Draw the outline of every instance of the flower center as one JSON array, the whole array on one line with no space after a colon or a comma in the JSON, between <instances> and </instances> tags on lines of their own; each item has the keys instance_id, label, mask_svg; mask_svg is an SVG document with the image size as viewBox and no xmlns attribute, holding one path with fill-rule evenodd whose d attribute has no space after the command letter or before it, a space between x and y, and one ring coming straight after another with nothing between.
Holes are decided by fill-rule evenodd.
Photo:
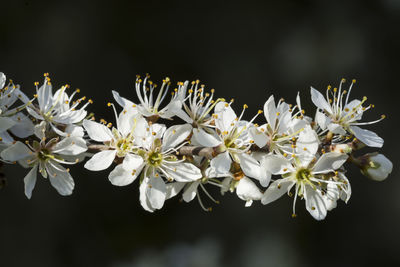
<instances>
[{"instance_id":1,"label":"flower center","mask_svg":"<svg viewBox=\"0 0 400 267\"><path fill-rule=\"evenodd\" d=\"M296 174L296 178L299 182L304 181L308 181L311 177L311 173L309 169L302 169L298 170Z\"/></svg>"},{"instance_id":2,"label":"flower center","mask_svg":"<svg viewBox=\"0 0 400 267\"><path fill-rule=\"evenodd\" d=\"M157 167L161 165L163 158L162 154L158 152L152 151L154 152L150 152L147 157L148 164L154 167Z\"/></svg>"},{"instance_id":3,"label":"flower center","mask_svg":"<svg viewBox=\"0 0 400 267\"><path fill-rule=\"evenodd\" d=\"M49 159L54 158L54 157L50 152L48 149L42 148L41 150L37 152L37 156L40 161L47 161Z\"/></svg>"}]
</instances>

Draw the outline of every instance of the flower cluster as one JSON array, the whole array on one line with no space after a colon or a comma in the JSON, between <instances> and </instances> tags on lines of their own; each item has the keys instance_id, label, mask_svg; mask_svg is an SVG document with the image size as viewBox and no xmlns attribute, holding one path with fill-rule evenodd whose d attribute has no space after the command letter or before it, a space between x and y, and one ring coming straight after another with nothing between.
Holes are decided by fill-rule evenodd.
<instances>
[{"instance_id":1,"label":"flower cluster","mask_svg":"<svg viewBox=\"0 0 400 267\"><path fill-rule=\"evenodd\" d=\"M361 122L363 112L371 109L374 105L365 105L366 97L361 100L349 100L354 79L345 91L345 79L341 81L338 88L327 87L326 96L311 87L311 98L316 107L315 118L307 116L301 106L300 95L296 97L295 105L288 104L282 99L276 102L274 96L269 97L263 108L249 120L244 119L246 104L238 114L232 109L233 102L214 97L214 89L207 91L199 81L187 82L178 82L175 89L170 90L172 82L166 77L159 88L147 75L142 79L137 75L135 87L136 97L123 97L117 91L112 91L116 104L108 103L115 116L115 125L102 119L98 121L85 110L92 100L83 97L73 100L79 89L68 95L69 85L63 86L54 93L50 79L46 73L42 86L35 82L36 92L32 98L27 97L11 80L5 87L5 75L0 72L0 141L1 161L8 163L18 162L21 166L31 169L24 179L26 197L31 198L38 172L45 178L49 178L51 185L62 195L70 195L75 185L69 170L65 165L73 165L88 158L83 167L91 171L102 171L112 167L107 179L115 186L125 186L138 183L140 203L145 210L152 212L163 207L167 199L180 195L186 203L196 198L203 209L207 211L212 210L205 201L219 203L210 192L210 187L217 187L222 195L228 192L235 192L248 208L256 200L266 205L287 194L294 199L292 217L296 217L296 200L304 200L307 211L317 220L325 219L328 211L336 207L338 200L349 201L351 194L351 186L345 170L345 163L353 163L360 167L361 173L376 181L383 181L392 171L392 163L383 155L374 152L356 157L356 152L365 146L382 147L383 139L373 132L359 127L381 121L384 117L372 122Z\"/></svg>"}]
</instances>

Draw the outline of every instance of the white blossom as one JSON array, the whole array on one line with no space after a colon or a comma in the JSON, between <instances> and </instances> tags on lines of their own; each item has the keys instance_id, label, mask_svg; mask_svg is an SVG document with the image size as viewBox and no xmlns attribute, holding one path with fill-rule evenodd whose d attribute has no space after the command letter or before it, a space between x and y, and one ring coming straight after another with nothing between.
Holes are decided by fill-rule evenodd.
<instances>
[{"instance_id":1,"label":"white blossom","mask_svg":"<svg viewBox=\"0 0 400 267\"><path fill-rule=\"evenodd\" d=\"M31 169L24 179L25 187L25 195L30 199L36 183L37 175L37 170L45 178L49 178L51 185L62 195L71 195L74 188L74 181L68 170L61 165L64 164L71 165L76 163L80 160L69 161L65 159L73 156L78 155L86 151L86 143L82 140L76 139L73 141L69 138L60 141L58 137L47 140L45 135L46 123L44 121L35 127L35 135L41 141L33 141L30 145L28 142L25 144L19 141L2 151L1 156L3 159L11 162L17 161L22 165Z\"/></svg>"},{"instance_id":2,"label":"white blossom","mask_svg":"<svg viewBox=\"0 0 400 267\"><path fill-rule=\"evenodd\" d=\"M383 139L373 132L359 127L358 126L373 124L380 121L386 117L383 114L379 120L368 122L359 122L362 118L363 113L373 107L373 105L363 106L368 97L365 97L361 100L353 100L349 102L350 92L356 80L353 80L348 90L342 90L342 86L346 80L342 79L338 89L333 87L333 91L329 85L326 94L326 98L318 91L311 87L311 94L313 102L318 108L315 119L322 130L331 132L337 136L333 141L338 143L350 135L354 135L358 139L366 145L372 147L383 147Z\"/></svg>"},{"instance_id":3,"label":"white blossom","mask_svg":"<svg viewBox=\"0 0 400 267\"><path fill-rule=\"evenodd\" d=\"M366 162L365 163L361 170L364 175L373 180L377 181L381 181L385 180L392 171L393 167L393 165L391 161L383 155L381 154L375 153L371 153L373 154L368 154L361 157L363 162L364 161Z\"/></svg>"}]
</instances>

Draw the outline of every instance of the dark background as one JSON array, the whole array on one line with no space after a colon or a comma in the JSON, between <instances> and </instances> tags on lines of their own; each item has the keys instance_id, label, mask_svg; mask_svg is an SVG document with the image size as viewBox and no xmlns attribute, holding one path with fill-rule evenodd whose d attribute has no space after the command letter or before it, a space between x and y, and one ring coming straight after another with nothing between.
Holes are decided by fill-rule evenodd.
<instances>
[{"instance_id":1,"label":"dark background","mask_svg":"<svg viewBox=\"0 0 400 267\"><path fill-rule=\"evenodd\" d=\"M293 103L297 92L301 92L305 109L312 115L314 111L309 94L309 85L324 91L328 84L337 85L342 77L357 80L352 97L367 96L377 107L364 118L371 121L384 113L388 119L370 127L385 139L386 143L381 151L394 162L394 171L386 181L379 183L368 180L355 168L349 167L348 176L352 184L353 194L349 204L339 203L338 208L329 213L325 221L317 222L305 210L303 201L297 203L298 217L291 219L291 199L287 197L267 206L256 203L250 208L244 208L244 203L232 195L224 196L222 204L209 213L203 212L196 201L185 205L176 199L168 201L164 209L154 214L146 213L139 204L137 183L121 188L112 186L106 178L110 170L92 174L81 166L71 169L76 185L74 193L71 197L60 197L46 180L39 177L32 200L28 201L23 194L23 178L27 170L14 166L6 166L8 186L0 191L0 266L272 266L400 266L400 183L398 175L398 99L396 95L399 83L400 2L395 0L371 1L244 1L240 4L212 1L131 1L127 3L109 1L99 4L95 1L66 2L42 1L0 1L0 69L21 86L27 94L34 94L34 81L42 82L43 72L50 72L54 86L69 84L96 101L91 107L98 117L112 119L112 112L104 105L112 99L111 90L116 90L135 101L133 87L136 74L150 73L155 81L168 76L174 81L200 79L209 89L215 88L219 97L235 98L234 108L240 110L244 102L250 106L246 118L250 119L271 94Z\"/></svg>"}]
</instances>

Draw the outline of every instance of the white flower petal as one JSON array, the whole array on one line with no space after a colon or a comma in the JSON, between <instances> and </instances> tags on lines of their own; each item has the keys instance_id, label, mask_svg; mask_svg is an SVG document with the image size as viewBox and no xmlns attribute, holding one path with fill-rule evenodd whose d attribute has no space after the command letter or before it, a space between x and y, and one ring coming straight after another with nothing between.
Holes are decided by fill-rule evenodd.
<instances>
[{"instance_id":1,"label":"white flower petal","mask_svg":"<svg viewBox=\"0 0 400 267\"><path fill-rule=\"evenodd\" d=\"M123 161L122 166L128 171L136 170L136 172L140 172L144 165L143 163L144 163L143 159L141 156L134 154L129 154L131 153L127 154L126 155Z\"/></svg>"},{"instance_id":2,"label":"white flower petal","mask_svg":"<svg viewBox=\"0 0 400 267\"><path fill-rule=\"evenodd\" d=\"M167 191L166 195L166 199L169 199L177 195L183 188L187 183L181 182L175 182L173 183L169 183L166 185Z\"/></svg>"},{"instance_id":3,"label":"white flower petal","mask_svg":"<svg viewBox=\"0 0 400 267\"><path fill-rule=\"evenodd\" d=\"M102 142L110 141L113 137L112 133L110 129L104 125L93 121L87 120L83 120L83 125L88 134L91 139L95 141Z\"/></svg>"},{"instance_id":4,"label":"white flower petal","mask_svg":"<svg viewBox=\"0 0 400 267\"><path fill-rule=\"evenodd\" d=\"M106 150L97 153L93 155L91 159L85 163L84 167L87 169L93 171L98 171L106 169L110 166L115 158L116 152L116 150Z\"/></svg>"},{"instance_id":5,"label":"white flower petal","mask_svg":"<svg viewBox=\"0 0 400 267\"><path fill-rule=\"evenodd\" d=\"M187 202L188 202L192 201L195 197L197 193L197 189L200 183L200 181L196 181L194 182L189 184L185 187L184 192L182 196L184 201Z\"/></svg>"},{"instance_id":6,"label":"white flower petal","mask_svg":"<svg viewBox=\"0 0 400 267\"><path fill-rule=\"evenodd\" d=\"M131 101L123 97L121 97L117 91L112 90L112 93L115 100L121 107L128 110L134 107L134 103Z\"/></svg>"},{"instance_id":7,"label":"white flower petal","mask_svg":"<svg viewBox=\"0 0 400 267\"><path fill-rule=\"evenodd\" d=\"M26 145L19 141L14 144L10 146L6 149L1 152L1 156L4 160L11 161L11 162L18 161L30 156L32 153L32 152Z\"/></svg>"},{"instance_id":8,"label":"white flower petal","mask_svg":"<svg viewBox=\"0 0 400 267\"><path fill-rule=\"evenodd\" d=\"M0 132L3 132L9 129L15 125L16 123L15 121L9 118L5 117L0 117Z\"/></svg>"},{"instance_id":9,"label":"white flower petal","mask_svg":"<svg viewBox=\"0 0 400 267\"><path fill-rule=\"evenodd\" d=\"M317 220L322 220L326 217L327 213L327 209L326 204L322 195L319 189L315 190L311 187L307 185L306 184L305 189L304 196L306 204L306 208L309 213Z\"/></svg>"},{"instance_id":10,"label":"white flower petal","mask_svg":"<svg viewBox=\"0 0 400 267\"><path fill-rule=\"evenodd\" d=\"M54 153L56 153L64 155L78 155L88 150L86 143L84 139L80 137L68 137L66 138L56 144L52 149Z\"/></svg>"},{"instance_id":11,"label":"white flower petal","mask_svg":"<svg viewBox=\"0 0 400 267\"><path fill-rule=\"evenodd\" d=\"M147 211L152 212L155 210L151 205L147 196L146 191L147 193L149 178L147 177L145 177L139 187L140 197L139 197L142 207Z\"/></svg>"},{"instance_id":12,"label":"white flower petal","mask_svg":"<svg viewBox=\"0 0 400 267\"><path fill-rule=\"evenodd\" d=\"M163 206L166 199L166 191L167 193L166 186L164 180L160 177L150 177L148 184L148 187L146 191L146 195L152 207L156 209L161 209Z\"/></svg>"},{"instance_id":13,"label":"white flower petal","mask_svg":"<svg viewBox=\"0 0 400 267\"><path fill-rule=\"evenodd\" d=\"M16 121L16 123L10 130L14 135L20 138L25 138L31 136L34 132L34 125L30 119L22 113L18 113L11 117Z\"/></svg>"},{"instance_id":14,"label":"white flower petal","mask_svg":"<svg viewBox=\"0 0 400 267\"><path fill-rule=\"evenodd\" d=\"M215 171L218 174L225 174L229 172L231 165L232 161L230 157L229 152L226 151L218 155L211 160L210 165Z\"/></svg>"},{"instance_id":15,"label":"white flower petal","mask_svg":"<svg viewBox=\"0 0 400 267\"><path fill-rule=\"evenodd\" d=\"M58 164L54 164L55 166L54 168L51 164L46 164L46 168L48 172L51 185L57 190L59 194L64 196L71 195L74 188L74 181L72 177L68 171L65 168Z\"/></svg>"},{"instance_id":16,"label":"white flower petal","mask_svg":"<svg viewBox=\"0 0 400 267\"><path fill-rule=\"evenodd\" d=\"M273 129L275 129L275 125L277 116L277 110L275 104L274 96L272 95L271 95L264 105L264 114L266 119L268 123L271 127Z\"/></svg>"},{"instance_id":17,"label":"white flower petal","mask_svg":"<svg viewBox=\"0 0 400 267\"><path fill-rule=\"evenodd\" d=\"M166 130L164 134L163 139L162 151L167 151L168 149L177 147L180 144L185 141L186 138L190 135L192 128L193 127L189 124L185 124L181 125L176 125L172 126Z\"/></svg>"},{"instance_id":18,"label":"white flower petal","mask_svg":"<svg viewBox=\"0 0 400 267\"><path fill-rule=\"evenodd\" d=\"M377 147L379 148L383 146L384 140L375 133L371 131L364 129L361 128L357 126L350 126L350 129L356 138L360 140L361 142L370 147Z\"/></svg>"},{"instance_id":19,"label":"white flower petal","mask_svg":"<svg viewBox=\"0 0 400 267\"><path fill-rule=\"evenodd\" d=\"M24 178L25 194L28 199L30 199L32 195L32 192L35 186L37 177L37 172L38 166L36 163L35 165Z\"/></svg>"},{"instance_id":20,"label":"white flower petal","mask_svg":"<svg viewBox=\"0 0 400 267\"><path fill-rule=\"evenodd\" d=\"M311 88L311 92L312 102L319 108L324 111L326 111L330 114L334 113L332 111L332 110L331 106L330 106L323 95L318 91L312 87Z\"/></svg>"},{"instance_id":21,"label":"white flower petal","mask_svg":"<svg viewBox=\"0 0 400 267\"><path fill-rule=\"evenodd\" d=\"M279 179L273 182L264 193L264 194L261 200L261 203L265 205L270 203L276 200L282 196L286 193L292 188L295 183L286 177L285 179Z\"/></svg>"},{"instance_id":22,"label":"white flower petal","mask_svg":"<svg viewBox=\"0 0 400 267\"><path fill-rule=\"evenodd\" d=\"M250 155L246 153L238 153L237 156L239 158L240 162L240 166L246 176L248 176L252 178L259 178L261 175L261 167L259 162Z\"/></svg>"},{"instance_id":23,"label":"white flower petal","mask_svg":"<svg viewBox=\"0 0 400 267\"><path fill-rule=\"evenodd\" d=\"M228 103L224 102L219 102L215 107L215 113L219 116L215 120L216 127L222 131L220 132L226 131L230 132L233 126L231 125L237 117L235 112L233 110Z\"/></svg>"},{"instance_id":24,"label":"white flower petal","mask_svg":"<svg viewBox=\"0 0 400 267\"><path fill-rule=\"evenodd\" d=\"M330 121L330 119L324 114L317 109L315 117L315 120L322 130L325 130L327 127Z\"/></svg>"},{"instance_id":25,"label":"white flower petal","mask_svg":"<svg viewBox=\"0 0 400 267\"><path fill-rule=\"evenodd\" d=\"M207 147L215 147L221 144L222 142L216 135L212 135L206 132L202 129L197 128L193 128L193 139L194 139L201 145Z\"/></svg>"},{"instance_id":26,"label":"white flower petal","mask_svg":"<svg viewBox=\"0 0 400 267\"><path fill-rule=\"evenodd\" d=\"M344 136L346 133L346 132L340 124L334 123L329 123L328 126L329 131L330 131L335 134L339 134Z\"/></svg>"},{"instance_id":27,"label":"white flower petal","mask_svg":"<svg viewBox=\"0 0 400 267\"><path fill-rule=\"evenodd\" d=\"M294 171L294 169L290 161L284 157L282 156L275 155L271 154L273 155L267 155L262 158L261 162L261 166L267 171L275 175L280 175L285 173Z\"/></svg>"},{"instance_id":28,"label":"white flower petal","mask_svg":"<svg viewBox=\"0 0 400 267\"><path fill-rule=\"evenodd\" d=\"M137 178L140 173L141 172L134 172L126 170L122 165L123 164L120 164L115 167L113 171L111 171L108 177L109 180L113 185L118 186L125 186L130 184Z\"/></svg>"},{"instance_id":29,"label":"white flower petal","mask_svg":"<svg viewBox=\"0 0 400 267\"><path fill-rule=\"evenodd\" d=\"M246 206L250 206L253 200L260 200L263 196L263 194L252 180L246 177L243 177L239 182L236 188L236 193L240 199L246 201Z\"/></svg>"},{"instance_id":30,"label":"white flower petal","mask_svg":"<svg viewBox=\"0 0 400 267\"><path fill-rule=\"evenodd\" d=\"M340 168L346 161L348 157L348 155L346 154L334 152L330 152L323 154L318 160L313 168L312 172L315 173L325 173L334 171Z\"/></svg>"},{"instance_id":31,"label":"white flower petal","mask_svg":"<svg viewBox=\"0 0 400 267\"><path fill-rule=\"evenodd\" d=\"M190 163L183 163L173 164L166 162L162 163L165 167L164 169L166 173L170 176L167 178L171 178L178 182L188 182L196 180L202 177L201 170L194 165Z\"/></svg>"},{"instance_id":32,"label":"white flower petal","mask_svg":"<svg viewBox=\"0 0 400 267\"><path fill-rule=\"evenodd\" d=\"M249 131L252 141L253 139L255 143L258 147L262 148L267 144L269 139L266 134L265 134L261 131L255 127L253 127L249 129Z\"/></svg>"}]
</instances>

